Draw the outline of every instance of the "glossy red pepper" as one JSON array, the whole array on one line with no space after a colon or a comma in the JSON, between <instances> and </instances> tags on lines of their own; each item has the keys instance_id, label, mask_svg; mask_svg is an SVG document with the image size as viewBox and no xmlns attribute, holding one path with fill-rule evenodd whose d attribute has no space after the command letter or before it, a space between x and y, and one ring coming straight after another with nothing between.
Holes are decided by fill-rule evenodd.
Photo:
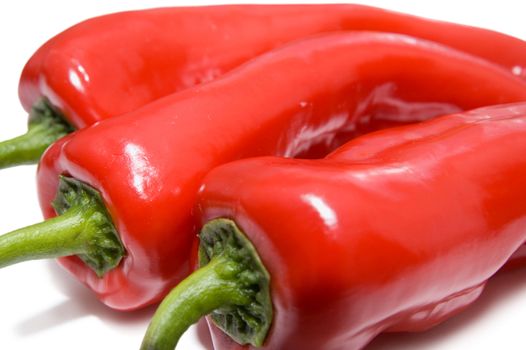
<instances>
[{"instance_id":1,"label":"glossy red pepper","mask_svg":"<svg viewBox=\"0 0 526 350\"><path fill-rule=\"evenodd\" d=\"M0 167L36 162L50 143L77 128L82 128L103 119L129 112L163 96L213 79L261 53L291 40L317 33L341 30L369 30L402 33L438 42L489 60L502 66L521 78L526 79L526 45L524 41L488 30L429 20L360 5L321 5L253 6L242 5L190 8L168 8L120 13L90 19L69 29L52 39L39 49L26 65L20 81L19 93L23 106L30 114L30 130L26 136L0 144Z\"/></svg>"},{"instance_id":2,"label":"glossy red pepper","mask_svg":"<svg viewBox=\"0 0 526 350\"><path fill-rule=\"evenodd\" d=\"M167 337L179 335L187 322L199 318L194 314L212 312L213 322L239 342L253 344L259 349L359 350L381 332L425 330L449 318L475 301L489 279L526 240L526 186L526 103L490 107L444 117L414 125L377 132L355 139L321 160L304 160L270 157L241 160L215 168L204 179L198 203L205 226L201 233L201 268L170 293L151 325L142 349L172 350L176 341ZM213 326L215 350L252 349L256 347L239 345Z\"/></svg>"},{"instance_id":3,"label":"glossy red pepper","mask_svg":"<svg viewBox=\"0 0 526 350\"><path fill-rule=\"evenodd\" d=\"M35 239L27 228L0 239L0 265L28 258L70 255L78 255L59 260L61 264L92 289L103 302L116 309L133 309L157 301L190 271L190 254L197 227L193 212L196 193L203 177L213 167L236 159L258 155L311 156L319 152L314 146L321 147L324 154L357 133L366 124L367 129L414 121L484 105L526 100L526 83L499 67L477 58L433 43L395 34L361 32L335 34L308 39L266 54L218 80L165 98L127 115L105 121L66 137L49 148L41 162L38 173L39 196L45 217L60 216L42 224L58 236L57 226L61 225L71 241L67 246L60 237L61 250L47 250L47 245L8 238L17 235ZM81 237L88 246L79 245L77 237ZM59 184L59 175L68 177ZM100 231L105 234L102 238L94 234ZM21 249L29 254L21 257ZM102 198L93 195L98 190Z\"/></svg>"}]
</instances>

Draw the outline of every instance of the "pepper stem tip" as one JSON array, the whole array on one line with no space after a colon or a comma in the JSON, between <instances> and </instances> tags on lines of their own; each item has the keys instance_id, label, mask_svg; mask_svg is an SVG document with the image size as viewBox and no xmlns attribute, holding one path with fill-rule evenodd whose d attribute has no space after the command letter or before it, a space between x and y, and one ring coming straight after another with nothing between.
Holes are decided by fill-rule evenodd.
<instances>
[{"instance_id":1,"label":"pepper stem tip","mask_svg":"<svg viewBox=\"0 0 526 350\"><path fill-rule=\"evenodd\" d=\"M59 184L59 191L54 203L58 216L40 223L13 231L0 236L0 268L10 265L29 260L64 257L65 256L78 255L100 277L113 268L117 266L125 253L124 247L120 241L111 220L97 191L91 187L77 180L65 177L61 177Z\"/></svg>"},{"instance_id":2,"label":"pepper stem tip","mask_svg":"<svg viewBox=\"0 0 526 350\"><path fill-rule=\"evenodd\" d=\"M35 104L32 109L29 117L28 130L25 134L0 143L0 169L21 165L37 163L45 150L55 141L73 131L73 129L57 111L53 109L47 100L43 99Z\"/></svg>"},{"instance_id":3,"label":"pepper stem tip","mask_svg":"<svg viewBox=\"0 0 526 350\"><path fill-rule=\"evenodd\" d=\"M231 219L216 219L205 225L200 235L200 268L184 280L172 290L160 305L149 326L140 350L173 350L184 332L202 317L209 314L214 323L240 344L262 345L270 327L273 313L269 287L270 277L250 242Z\"/></svg>"}]
</instances>

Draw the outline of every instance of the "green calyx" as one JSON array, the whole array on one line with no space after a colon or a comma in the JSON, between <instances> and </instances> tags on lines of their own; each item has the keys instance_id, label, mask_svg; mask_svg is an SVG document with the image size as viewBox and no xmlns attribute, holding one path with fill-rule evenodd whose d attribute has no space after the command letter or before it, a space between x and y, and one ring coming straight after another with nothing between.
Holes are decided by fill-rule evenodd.
<instances>
[{"instance_id":1,"label":"green calyx","mask_svg":"<svg viewBox=\"0 0 526 350\"><path fill-rule=\"evenodd\" d=\"M250 344L257 347L262 346L272 322L272 305L269 286L270 278L255 249L250 242L231 220L223 219L216 219L205 225L200 235L201 239L199 257L201 267L172 290L160 305L151 322L142 344L141 350L173 350L185 330L203 316L210 314L214 323L240 344Z\"/></svg>"},{"instance_id":2,"label":"green calyx","mask_svg":"<svg viewBox=\"0 0 526 350\"><path fill-rule=\"evenodd\" d=\"M58 192L53 204L58 216L40 223L17 230L0 236L0 267L2 267L29 260L55 258L76 255L81 259L100 277L118 265L125 254L125 250L120 240L104 205L101 196L95 189L75 179L64 176L60 178Z\"/></svg>"},{"instance_id":3,"label":"green calyx","mask_svg":"<svg viewBox=\"0 0 526 350\"><path fill-rule=\"evenodd\" d=\"M269 287L270 277L252 244L232 220L224 219L217 219L204 226L200 234L199 265L204 266L217 257L225 256L244 267L237 272L235 277L238 285L250 298L250 303L237 305L226 305L214 310L210 315L215 324L239 344L249 344L260 347L264 341L272 320L272 306Z\"/></svg>"},{"instance_id":4,"label":"green calyx","mask_svg":"<svg viewBox=\"0 0 526 350\"><path fill-rule=\"evenodd\" d=\"M74 129L64 118L60 113L53 108L47 99L42 99L34 105L29 115L28 130L26 134L14 138L6 141L0 142L0 168L5 168L18 165L31 164L37 163L43 152L55 141L74 131Z\"/></svg>"},{"instance_id":5,"label":"green calyx","mask_svg":"<svg viewBox=\"0 0 526 350\"><path fill-rule=\"evenodd\" d=\"M71 211L81 211L84 223L84 228L79 239L84 242L83 251L76 255L82 260L101 277L107 272L117 266L122 258L126 254L124 248L109 214L106 209L99 192L90 186L82 182L69 177L61 176L57 195L52 204L57 214L61 215Z\"/></svg>"}]
</instances>

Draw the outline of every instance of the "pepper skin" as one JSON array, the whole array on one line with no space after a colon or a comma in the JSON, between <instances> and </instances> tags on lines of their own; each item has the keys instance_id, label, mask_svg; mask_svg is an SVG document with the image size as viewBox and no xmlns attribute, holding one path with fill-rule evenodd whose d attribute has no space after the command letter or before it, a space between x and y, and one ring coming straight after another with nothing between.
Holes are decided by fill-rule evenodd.
<instances>
[{"instance_id":1,"label":"pepper skin","mask_svg":"<svg viewBox=\"0 0 526 350\"><path fill-rule=\"evenodd\" d=\"M22 74L19 89L21 101L27 112L44 95L68 117L68 121L79 129L102 119L132 111L163 96L215 78L253 57L288 41L321 32L344 30L369 30L400 33L438 42L487 59L517 73L526 79L526 45L524 41L488 30L429 20L360 5L313 5L261 6L240 5L185 8L168 8L118 13L88 20L71 28L52 39L36 52L27 64Z\"/></svg>"},{"instance_id":2,"label":"pepper skin","mask_svg":"<svg viewBox=\"0 0 526 350\"><path fill-rule=\"evenodd\" d=\"M168 94L214 79L255 56L289 41L317 33L342 30L366 30L401 33L441 43L491 61L526 80L526 44L522 40L487 30L425 19L360 5L320 5L250 6L243 5L187 8L167 8L119 13L87 20L56 36L40 48L28 62L21 76L19 94L24 108L31 114L39 114L38 104L45 100L47 109L66 121L56 130L50 130L47 124L24 138L0 147L0 167L36 162L43 151L52 141L63 136L74 128L82 128L103 119L129 112ZM17 144L21 151L10 150Z\"/></svg>"},{"instance_id":3,"label":"pepper skin","mask_svg":"<svg viewBox=\"0 0 526 350\"><path fill-rule=\"evenodd\" d=\"M204 223L219 217L232 219L253 244L270 276L271 293L275 316L270 332L261 349L359 350L381 332L425 330L456 314L476 300L487 281L526 240L526 189L524 182L526 169L526 103L490 107L444 117L418 124L373 133L351 141L322 160L301 160L269 157L241 160L215 168L204 179L198 202ZM253 349L239 346L218 330L213 329L215 350ZM161 347L146 347L142 349L169 349Z\"/></svg>"},{"instance_id":4,"label":"pepper skin","mask_svg":"<svg viewBox=\"0 0 526 350\"><path fill-rule=\"evenodd\" d=\"M48 150L39 167L38 178L40 202L46 218L56 215L50 204L56 194L59 174L71 176L99 190L127 251L127 255L119 266L100 278L76 257L61 259L61 263L111 307L119 309L134 309L159 300L169 289L189 272L189 255L196 228L192 213L196 192L204 175L213 167L232 160L257 155L275 155L294 156L300 153L308 155L312 145L321 145L326 150L333 149L343 141L338 136L353 134L359 126L413 121L484 105L526 100L526 84L507 72L484 61L438 45L400 35L362 32L333 34L305 40L264 55L221 79L168 97L125 116L105 121L63 139Z\"/></svg>"}]
</instances>

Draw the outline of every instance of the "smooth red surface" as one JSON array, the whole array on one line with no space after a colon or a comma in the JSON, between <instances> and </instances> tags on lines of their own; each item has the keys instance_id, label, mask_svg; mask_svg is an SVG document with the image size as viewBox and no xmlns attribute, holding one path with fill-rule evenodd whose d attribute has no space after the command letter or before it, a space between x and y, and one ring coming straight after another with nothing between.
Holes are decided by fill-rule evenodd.
<instances>
[{"instance_id":1,"label":"smooth red surface","mask_svg":"<svg viewBox=\"0 0 526 350\"><path fill-rule=\"evenodd\" d=\"M29 111L34 103L43 96L47 97L75 127L82 128L103 119L132 111L163 96L213 79L261 53L291 40L322 32L346 30L369 30L401 33L438 42L487 59L526 79L526 43L522 40L487 30L430 20L358 5L290 5L284 6L252 5L184 8L167 8L119 13L87 20L61 33L42 46L28 62L22 74L19 89L20 98L25 109Z\"/></svg>"},{"instance_id":2,"label":"smooth red surface","mask_svg":"<svg viewBox=\"0 0 526 350\"><path fill-rule=\"evenodd\" d=\"M264 55L218 80L167 97L120 118L109 119L71 135L53 145L43 156L38 173L39 197L46 218L56 215L50 204L56 193L59 174L68 174L91 185L101 192L128 253L121 265L100 279L77 258L60 259L62 264L96 293L103 302L116 309L134 309L156 301L191 271L189 258L197 227L194 215L196 193L205 174L215 166L237 159L258 155L311 156L327 152L362 130L421 120L439 115L491 104L526 100L526 83L506 71L483 60L431 43L400 35L362 32L333 34L305 40ZM280 193L278 188L268 194Z\"/></svg>"},{"instance_id":3,"label":"smooth red surface","mask_svg":"<svg viewBox=\"0 0 526 350\"><path fill-rule=\"evenodd\" d=\"M415 125L381 131L355 139L321 160L300 160L269 157L243 160L218 167L208 174L201 188L199 204L204 222L217 217L233 218L255 246L271 277L271 289L275 314L271 331L262 349L349 350L360 349L381 331L418 331L426 329L461 311L478 297L486 282L526 240L526 186L526 103L512 105L496 106L444 117ZM214 329L214 342L216 350L241 348Z\"/></svg>"}]
</instances>

